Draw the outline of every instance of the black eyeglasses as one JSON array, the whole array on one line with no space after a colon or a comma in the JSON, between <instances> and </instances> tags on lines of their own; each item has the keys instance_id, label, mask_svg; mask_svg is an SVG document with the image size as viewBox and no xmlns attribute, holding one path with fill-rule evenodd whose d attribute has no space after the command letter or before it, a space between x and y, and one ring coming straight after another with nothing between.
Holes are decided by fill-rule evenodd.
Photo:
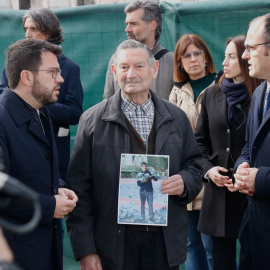
<instances>
[{"instance_id":1,"label":"black eyeglasses","mask_svg":"<svg viewBox=\"0 0 270 270\"><path fill-rule=\"evenodd\" d=\"M196 58L203 54L204 52L201 50L197 50L192 53L183 53L185 54L181 55L181 58L186 59L191 59L192 54L195 58Z\"/></svg>"},{"instance_id":2,"label":"black eyeglasses","mask_svg":"<svg viewBox=\"0 0 270 270\"><path fill-rule=\"evenodd\" d=\"M48 70L28 70L31 71L43 71L50 72L52 74L52 78L55 79L56 78L58 73L61 75L61 69L56 68L52 68Z\"/></svg>"},{"instance_id":3,"label":"black eyeglasses","mask_svg":"<svg viewBox=\"0 0 270 270\"><path fill-rule=\"evenodd\" d=\"M244 45L248 53L250 53L250 49L252 49L257 46L262 45L270 44L270 42L264 42L266 43L262 43L253 45Z\"/></svg>"}]
</instances>

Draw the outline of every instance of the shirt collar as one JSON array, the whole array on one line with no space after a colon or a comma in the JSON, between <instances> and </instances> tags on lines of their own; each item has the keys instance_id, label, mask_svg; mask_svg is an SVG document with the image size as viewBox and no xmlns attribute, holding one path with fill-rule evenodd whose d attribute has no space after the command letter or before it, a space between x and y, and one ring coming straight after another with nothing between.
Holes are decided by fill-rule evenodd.
<instances>
[{"instance_id":1,"label":"shirt collar","mask_svg":"<svg viewBox=\"0 0 270 270\"><path fill-rule=\"evenodd\" d=\"M153 104L151 94L149 91L149 97L147 101L141 105L138 105L133 102L129 100L124 96L122 92L121 93L121 105L122 109L125 114L128 113L132 113L137 109L135 108L140 108L144 111L147 116L150 116L150 114L153 109Z\"/></svg>"}]
</instances>

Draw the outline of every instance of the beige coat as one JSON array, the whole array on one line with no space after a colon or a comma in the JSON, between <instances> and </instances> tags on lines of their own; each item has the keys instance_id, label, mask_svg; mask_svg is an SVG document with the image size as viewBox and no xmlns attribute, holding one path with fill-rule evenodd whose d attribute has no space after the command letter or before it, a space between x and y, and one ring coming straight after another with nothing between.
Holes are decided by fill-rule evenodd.
<instances>
[{"instance_id":1,"label":"beige coat","mask_svg":"<svg viewBox=\"0 0 270 270\"><path fill-rule=\"evenodd\" d=\"M177 106L185 112L190 122L193 131L195 131L196 126L199 115L201 108L201 102L203 94L205 90L205 89L200 93L195 103L194 100L194 95L193 91L189 82L180 87L174 86L171 92L168 100ZM199 210L201 209L202 201L204 190L204 184L203 187L201 191L198 195L195 200L187 205L187 209L191 211L192 210ZM214 80L207 88L215 84Z\"/></svg>"}]
</instances>

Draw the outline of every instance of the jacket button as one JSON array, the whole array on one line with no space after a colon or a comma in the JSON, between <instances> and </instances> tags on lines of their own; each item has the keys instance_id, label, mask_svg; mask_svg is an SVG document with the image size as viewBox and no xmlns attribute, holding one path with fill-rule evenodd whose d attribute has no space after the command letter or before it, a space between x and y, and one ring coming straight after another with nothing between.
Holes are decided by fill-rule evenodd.
<instances>
[{"instance_id":1,"label":"jacket button","mask_svg":"<svg viewBox=\"0 0 270 270\"><path fill-rule=\"evenodd\" d=\"M230 129L227 129L227 133L230 134Z\"/></svg>"},{"instance_id":2,"label":"jacket button","mask_svg":"<svg viewBox=\"0 0 270 270\"><path fill-rule=\"evenodd\" d=\"M230 149L228 148L226 148L226 152L229 153L230 151Z\"/></svg>"},{"instance_id":3,"label":"jacket button","mask_svg":"<svg viewBox=\"0 0 270 270\"><path fill-rule=\"evenodd\" d=\"M51 160L52 157L51 154L46 154L45 157L47 160Z\"/></svg>"},{"instance_id":4,"label":"jacket button","mask_svg":"<svg viewBox=\"0 0 270 270\"><path fill-rule=\"evenodd\" d=\"M121 233L121 230L119 230L118 233Z\"/></svg>"}]
</instances>

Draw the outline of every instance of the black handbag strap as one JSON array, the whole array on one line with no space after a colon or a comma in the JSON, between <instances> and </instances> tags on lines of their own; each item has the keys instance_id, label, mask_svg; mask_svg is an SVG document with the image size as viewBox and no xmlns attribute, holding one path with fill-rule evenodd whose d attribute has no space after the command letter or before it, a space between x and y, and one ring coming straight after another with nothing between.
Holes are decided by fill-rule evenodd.
<instances>
[{"instance_id":1,"label":"black handbag strap","mask_svg":"<svg viewBox=\"0 0 270 270\"><path fill-rule=\"evenodd\" d=\"M167 53L170 52L166 49L164 49L160 50L157 54L154 55L155 59L155 60L159 60L161 58Z\"/></svg>"}]
</instances>

